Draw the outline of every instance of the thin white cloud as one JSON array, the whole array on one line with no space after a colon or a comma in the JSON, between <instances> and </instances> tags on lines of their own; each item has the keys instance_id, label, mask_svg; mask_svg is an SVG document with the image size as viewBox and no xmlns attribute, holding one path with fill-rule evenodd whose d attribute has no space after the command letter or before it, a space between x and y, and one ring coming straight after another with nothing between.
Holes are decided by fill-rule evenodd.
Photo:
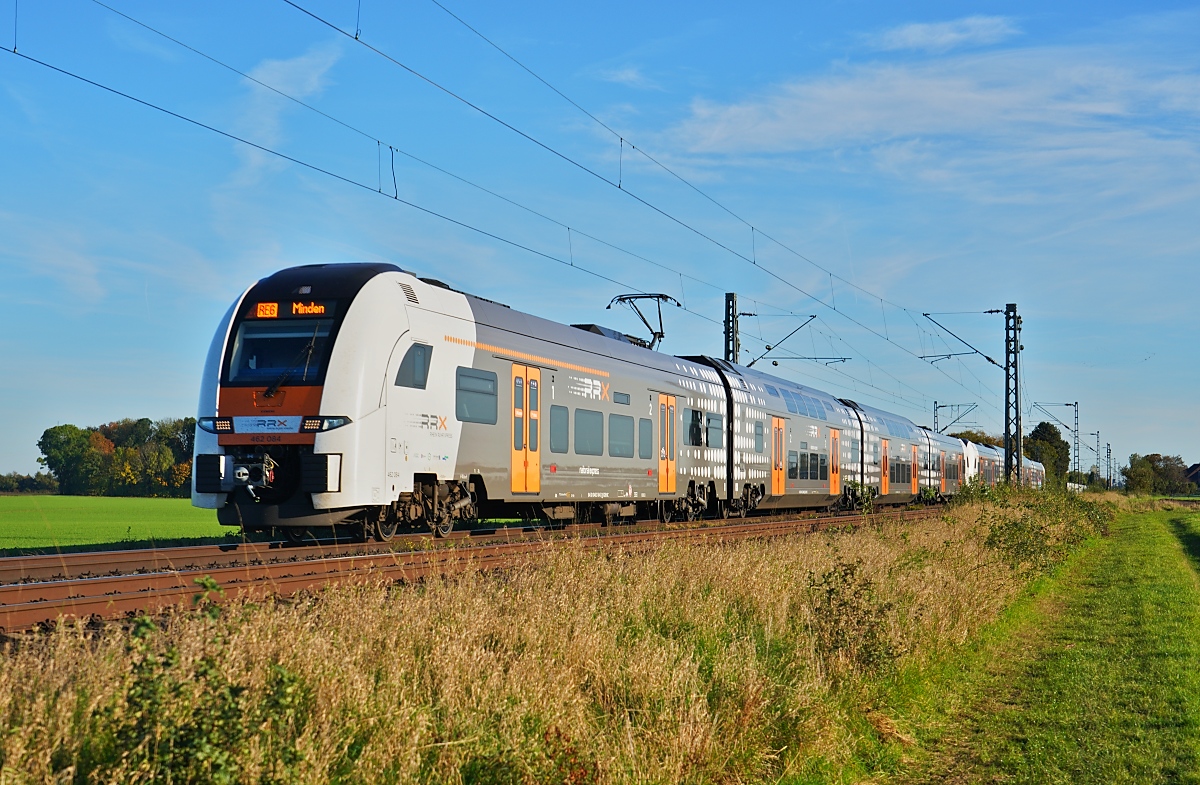
<instances>
[{"instance_id":1,"label":"thin white cloud","mask_svg":"<svg viewBox=\"0 0 1200 785\"><path fill-rule=\"evenodd\" d=\"M1019 29L1010 18L998 16L980 16L976 15L952 21L936 23L911 23L892 28L872 37L871 41L875 47L884 50L916 50L934 53L939 53L965 47L992 45L1021 33Z\"/></svg>"},{"instance_id":2,"label":"thin white cloud","mask_svg":"<svg viewBox=\"0 0 1200 785\"><path fill-rule=\"evenodd\" d=\"M808 166L833 158L840 167L864 166L950 190L966 189L979 201L1052 199L1075 188L1092 198L1137 191L1141 200L1196 193L1195 175L1200 169L1200 139L1187 131L1200 117L1200 69L1110 58L1100 50L1018 49L984 56L960 56L915 64L871 63L820 77L795 80L757 98L730 104L696 100L690 116L674 130L678 144L711 165L767 158L772 166Z\"/></svg>"},{"instance_id":3,"label":"thin white cloud","mask_svg":"<svg viewBox=\"0 0 1200 785\"><path fill-rule=\"evenodd\" d=\"M250 75L261 82L298 99L308 98L321 92L329 82L328 73L341 57L341 47L335 43L324 43L313 46L304 54L293 58L278 60L265 60L250 71ZM269 146L277 145L283 138L283 118L286 111L295 104L280 95L257 84L248 83L249 94L244 101L237 124L239 131L252 141ZM236 150L246 163L235 177L235 185L249 185L256 181L262 170L283 164L269 155L239 144Z\"/></svg>"},{"instance_id":4,"label":"thin white cloud","mask_svg":"<svg viewBox=\"0 0 1200 785\"><path fill-rule=\"evenodd\" d=\"M178 49L169 48L161 43L161 39L153 37L139 28L134 28L123 22L110 18L106 23L106 31L111 41L119 48L128 51L148 55L163 62L177 62L180 57Z\"/></svg>"},{"instance_id":5,"label":"thin white cloud","mask_svg":"<svg viewBox=\"0 0 1200 785\"><path fill-rule=\"evenodd\" d=\"M597 78L604 81L620 84L637 89L650 90L658 90L662 89L659 84L645 76L638 66L625 66L617 68L599 70L595 72Z\"/></svg>"},{"instance_id":6,"label":"thin white cloud","mask_svg":"<svg viewBox=\"0 0 1200 785\"><path fill-rule=\"evenodd\" d=\"M0 228L7 239L6 257L14 263L12 271L5 271L5 276L25 276L49 279L56 293L68 293L74 302L95 303L105 298L106 288L100 283L102 275L100 261L91 249L85 232L26 214L2 212L0 216ZM60 298L45 296L48 303Z\"/></svg>"}]
</instances>

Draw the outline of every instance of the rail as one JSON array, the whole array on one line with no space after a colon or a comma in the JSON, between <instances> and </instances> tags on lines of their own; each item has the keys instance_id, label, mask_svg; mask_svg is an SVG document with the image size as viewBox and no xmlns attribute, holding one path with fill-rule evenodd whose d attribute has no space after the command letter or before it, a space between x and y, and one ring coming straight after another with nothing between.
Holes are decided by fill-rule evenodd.
<instances>
[{"instance_id":1,"label":"rail","mask_svg":"<svg viewBox=\"0 0 1200 785\"><path fill-rule=\"evenodd\" d=\"M196 579L211 578L223 591L222 601L288 595L335 584L366 580L413 581L430 575L512 567L545 550L573 541L593 549L644 550L666 542L721 542L813 532L834 527L923 517L931 512L925 509L813 518L758 519L672 528L645 521L631 528L584 525L552 529L541 527L513 527L459 532L448 540L435 540L427 534L402 535L386 545L326 541L309 546L255 543L0 558L0 633L9 634L68 619L112 619L139 612L155 613L186 604L203 591Z\"/></svg>"}]
</instances>

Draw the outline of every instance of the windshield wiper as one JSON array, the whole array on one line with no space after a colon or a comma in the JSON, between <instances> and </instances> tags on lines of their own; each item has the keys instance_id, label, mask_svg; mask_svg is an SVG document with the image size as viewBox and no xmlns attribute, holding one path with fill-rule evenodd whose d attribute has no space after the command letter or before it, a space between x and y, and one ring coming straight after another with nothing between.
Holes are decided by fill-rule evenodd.
<instances>
[{"instance_id":1,"label":"windshield wiper","mask_svg":"<svg viewBox=\"0 0 1200 785\"><path fill-rule=\"evenodd\" d=\"M313 336L281 374L264 392L264 398L273 398L283 383L288 379L299 364L302 357L304 358L305 374L306 380L308 367L315 349L315 342L319 332L320 322L315 325Z\"/></svg>"}]
</instances>

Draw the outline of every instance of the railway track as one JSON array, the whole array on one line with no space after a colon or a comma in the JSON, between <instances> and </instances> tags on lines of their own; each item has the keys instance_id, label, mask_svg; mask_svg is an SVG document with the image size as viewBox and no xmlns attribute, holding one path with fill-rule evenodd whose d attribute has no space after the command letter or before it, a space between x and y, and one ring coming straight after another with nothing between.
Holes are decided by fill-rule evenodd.
<instances>
[{"instance_id":1,"label":"railway track","mask_svg":"<svg viewBox=\"0 0 1200 785\"><path fill-rule=\"evenodd\" d=\"M112 619L138 612L154 613L189 603L203 591L196 580L210 577L223 591L222 600L282 596L339 583L368 580L413 581L429 575L511 567L546 549L574 540L594 549L642 550L670 541L728 542L740 539L780 536L864 523L861 513L829 517L738 520L721 524L670 528L646 521L632 527L574 526L552 530L539 527L510 527L459 532L447 540L436 541L428 534L401 535L388 544L322 542L309 546L257 543L0 558L0 633L14 633L66 619ZM875 513L865 520L873 522L922 517L931 513L925 509Z\"/></svg>"}]
</instances>

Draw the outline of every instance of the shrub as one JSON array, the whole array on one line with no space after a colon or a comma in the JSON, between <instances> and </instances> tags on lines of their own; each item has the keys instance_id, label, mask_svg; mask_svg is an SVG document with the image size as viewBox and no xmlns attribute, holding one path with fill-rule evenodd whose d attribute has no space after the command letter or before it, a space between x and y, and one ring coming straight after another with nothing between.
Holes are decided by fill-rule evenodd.
<instances>
[{"instance_id":1,"label":"shrub","mask_svg":"<svg viewBox=\"0 0 1200 785\"><path fill-rule=\"evenodd\" d=\"M808 586L813 615L812 626L819 654L833 672L844 671L848 666L873 671L891 665L900 653L888 634L888 616L894 605L880 599L871 578L863 572L861 559L853 562L840 561L819 577L810 573Z\"/></svg>"}]
</instances>

